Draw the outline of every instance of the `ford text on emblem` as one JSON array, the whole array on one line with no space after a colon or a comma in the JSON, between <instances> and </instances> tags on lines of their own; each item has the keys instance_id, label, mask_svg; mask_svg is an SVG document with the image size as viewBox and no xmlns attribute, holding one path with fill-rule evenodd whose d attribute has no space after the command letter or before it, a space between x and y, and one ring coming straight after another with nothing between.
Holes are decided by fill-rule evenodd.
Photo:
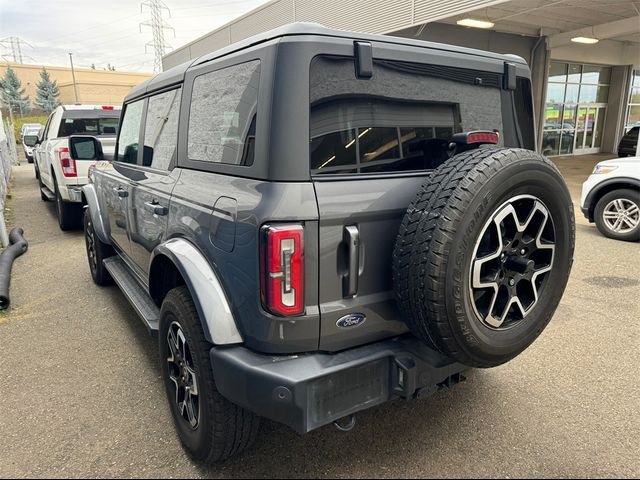
<instances>
[{"instance_id":1,"label":"ford text on emblem","mask_svg":"<svg viewBox=\"0 0 640 480\"><path fill-rule=\"evenodd\" d=\"M336 322L336 325L341 328L346 328L355 327L362 324L366 321L366 315L359 313L350 314L342 317Z\"/></svg>"}]
</instances>

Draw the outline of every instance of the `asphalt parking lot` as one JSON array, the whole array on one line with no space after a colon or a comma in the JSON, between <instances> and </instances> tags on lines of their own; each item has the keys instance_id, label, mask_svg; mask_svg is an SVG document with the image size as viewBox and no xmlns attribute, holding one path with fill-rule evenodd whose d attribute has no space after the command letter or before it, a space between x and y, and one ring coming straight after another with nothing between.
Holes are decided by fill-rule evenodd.
<instances>
[{"instance_id":1,"label":"asphalt parking lot","mask_svg":"<svg viewBox=\"0 0 640 480\"><path fill-rule=\"evenodd\" d=\"M302 437L285 427L266 421L256 444L248 453L214 468L197 467L183 452L174 431L159 374L156 340L149 335L117 287L99 288L92 283L85 256L82 232L62 233L56 223L54 205L41 202L31 164L15 167L9 221L23 227L31 248L14 265L11 289L12 309L0 317L0 477L210 477L214 478L303 477L640 477L640 323L640 245L606 240L578 211L579 187L598 157L558 161L571 187L577 214L577 242L574 268L566 294L550 326L530 349L510 363L496 369L469 372L467 382L427 399L408 402L397 401L359 414L357 427L346 435L329 426Z\"/></svg>"}]
</instances>

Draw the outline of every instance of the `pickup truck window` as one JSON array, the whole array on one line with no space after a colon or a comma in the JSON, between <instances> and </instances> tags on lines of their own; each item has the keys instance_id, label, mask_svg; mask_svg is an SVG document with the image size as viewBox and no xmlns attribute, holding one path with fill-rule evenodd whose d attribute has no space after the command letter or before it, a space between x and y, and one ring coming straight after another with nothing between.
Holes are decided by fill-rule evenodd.
<instances>
[{"instance_id":1,"label":"pickup truck window","mask_svg":"<svg viewBox=\"0 0 640 480\"><path fill-rule=\"evenodd\" d=\"M143 166L167 171L176 150L180 102L182 89L178 88L149 97L145 126L143 160Z\"/></svg>"},{"instance_id":2,"label":"pickup truck window","mask_svg":"<svg viewBox=\"0 0 640 480\"><path fill-rule=\"evenodd\" d=\"M375 60L373 78L364 80L356 78L353 58L328 56L318 56L312 61L310 71L310 166L313 175L406 172L432 169L446 161L449 141L454 133L473 130L502 130L502 120L500 80L494 73L469 71L453 67L444 67L383 60ZM481 77L480 85L476 85L477 77Z\"/></svg>"},{"instance_id":3,"label":"pickup truck window","mask_svg":"<svg viewBox=\"0 0 640 480\"><path fill-rule=\"evenodd\" d=\"M127 105L125 111L118 139L117 158L116 160L121 162L135 164L137 163L140 129L144 104L144 100L139 100Z\"/></svg>"},{"instance_id":4,"label":"pickup truck window","mask_svg":"<svg viewBox=\"0 0 640 480\"><path fill-rule=\"evenodd\" d=\"M260 62L257 60L225 68L198 76L194 80L189 119L188 142L188 158L192 160L248 166L253 164L256 123L256 115L260 74Z\"/></svg>"},{"instance_id":5,"label":"pickup truck window","mask_svg":"<svg viewBox=\"0 0 640 480\"><path fill-rule=\"evenodd\" d=\"M58 134L58 138L69 137L67 136L78 134L84 134L101 136L104 135L116 135L119 118L115 117L111 117L109 118L63 118L61 122Z\"/></svg>"}]
</instances>

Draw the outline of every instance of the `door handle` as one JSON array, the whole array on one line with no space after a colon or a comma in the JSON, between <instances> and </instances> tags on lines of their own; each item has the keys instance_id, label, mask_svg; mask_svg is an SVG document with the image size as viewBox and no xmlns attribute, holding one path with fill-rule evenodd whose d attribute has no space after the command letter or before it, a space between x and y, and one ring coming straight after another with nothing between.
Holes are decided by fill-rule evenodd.
<instances>
[{"instance_id":1,"label":"door handle","mask_svg":"<svg viewBox=\"0 0 640 480\"><path fill-rule=\"evenodd\" d=\"M347 245L348 259L348 266L347 273L343 278L343 297L354 297L357 293L358 289L360 250L360 238L359 231L357 226L345 226L343 233L343 242Z\"/></svg>"},{"instance_id":2,"label":"door handle","mask_svg":"<svg viewBox=\"0 0 640 480\"><path fill-rule=\"evenodd\" d=\"M121 187L114 187L114 190L120 198L124 198L128 197L129 194L128 191Z\"/></svg>"},{"instance_id":3,"label":"door handle","mask_svg":"<svg viewBox=\"0 0 640 480\"><path fill-rule=\"evenodd\" d=\"M145 203L145 207L154 214L157 215L162 216L167 215L168 211L168 208L154 201L150 201L152 202L147 202Z\"/></svg>"}]
</instances>

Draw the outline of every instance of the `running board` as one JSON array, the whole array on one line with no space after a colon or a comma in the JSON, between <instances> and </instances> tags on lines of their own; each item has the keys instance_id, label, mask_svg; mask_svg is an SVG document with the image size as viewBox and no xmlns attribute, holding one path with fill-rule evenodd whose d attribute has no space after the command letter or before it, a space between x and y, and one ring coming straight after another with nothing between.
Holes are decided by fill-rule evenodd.
<instances>
[{"instance_id":1,"label":"running board","mask_svg":"<svg viewBox=\"0 0 640 480\"><path fill-rule=\"evenodd\" d=\"M127 266L119 256L116 255L103 260L103 264L130 303L144 322L150 333L158 331L160 315L160 311L144 288L140 284L129 270Z\"/></svg>"},{"instance_id":2,"label":"running board","mask_svg":"<svg viewBox=\"0 0 640 480\"><path fill-rule=\"evenodd\" d=\"M44 186L40 189L42 193L47 199L47 201L55 201L55 197L54 193L50 191L47 187Z\"/></svg>"}]
</instances>

